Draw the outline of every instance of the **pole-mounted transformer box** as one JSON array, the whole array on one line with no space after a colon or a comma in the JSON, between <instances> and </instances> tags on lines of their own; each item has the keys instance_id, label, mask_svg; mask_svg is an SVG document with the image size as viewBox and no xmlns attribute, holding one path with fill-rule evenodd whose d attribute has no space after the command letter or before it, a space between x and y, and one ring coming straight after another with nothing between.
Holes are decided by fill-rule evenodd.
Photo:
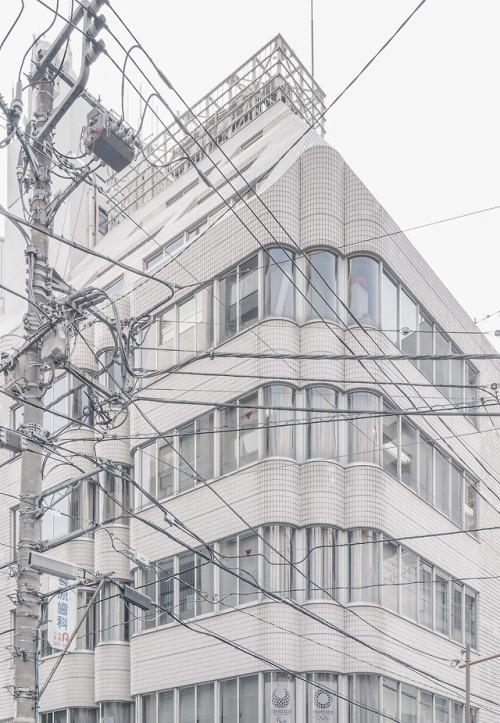
<instances>
[{"instance_id":1,"label":"pole-mounted transformer box","mask_svg":"<svg viewBox=\"0 0 500 723\"><path fill-rule=\"evenodd\" d=\"M87 154L96 156L116 172L121 171L132 162L135 154L134 145L135 138L131 129L125 126L121 119L116 119L108 112L95 108L88 116L88 125L84 130L84 142Z\"/></svg>"}]
</instances>

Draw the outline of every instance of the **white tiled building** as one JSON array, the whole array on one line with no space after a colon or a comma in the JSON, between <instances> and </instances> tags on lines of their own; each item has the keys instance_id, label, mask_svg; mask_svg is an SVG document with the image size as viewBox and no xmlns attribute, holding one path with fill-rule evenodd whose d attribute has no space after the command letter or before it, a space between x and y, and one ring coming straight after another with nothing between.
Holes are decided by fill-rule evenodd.
<instances>
[{"instance_id":1,"label":"white tiled building","mask_svg":"<svg viewBox=\"0 0 500 723\"><path fill-rule=\"evenodd\" d=\"M47 414L47 424L81 471L94 469L93 455L122 465L123 477L103 471L98 480L109 496L88 480L44 516L44 539L51 540L90 523L119 517L122 505L136 513L57 547L53 554L135 586L154 600L150 613L125 604L113 583L80 633L76 650L66 656L40 702L41 723L287 723L464 722L464 671L453 665L468 642L474 658L500 653L497 607L499 592L497 460L500 444L487 413L500 367L494 360L463 358L492 353L492 348L374 197L310 122L324 109L322 92L279 36L195 107L212 139L189 114L182 119L199 144L178 134L183 152L164 134L153 143L157 166L188 152L211 183L209 187L187 163L167 173L141 160L119 179L112 179L108 192L125 214L109 210L110 231L94 244L95 250L174 285L174 298L159 281L147 280L97 258L83 257L65 276L76 289L92 286L108 289L122 321L151 316L138 337L135 368L163 372L133 382L101 373L115 344L105 325L79 322L86 341L75 337L70 361L111 388L125 383L128 413L90 405L86 392L67 374L57 374L52 409L84 423L65 427L66 419ZM472 702L475 722L497 721L499 716L498 661L472 668ZM0 662L0 720L10 720L12 672L8 652ZM20 462L5 451L2 456L2 491L18 495ZM53 455L46 465L45 490L80 473ZM15 544L15 499L6 497L0 511L3 544ZM4 574L0 602L1 631L11 628L13 579ZM56 659L45 639L43 620L39 670L40 685ZM1 425L19 424L19 412L3 403ZM129 483L128 474L162 505L156 506ZM20 320L12 311L1 328L15 332ZM2 564L12 560L13 549L1 547ZM79 609L91 593L82 591ZM115 422L104 425L106 410Z\"/></svg>"}]
</instances>

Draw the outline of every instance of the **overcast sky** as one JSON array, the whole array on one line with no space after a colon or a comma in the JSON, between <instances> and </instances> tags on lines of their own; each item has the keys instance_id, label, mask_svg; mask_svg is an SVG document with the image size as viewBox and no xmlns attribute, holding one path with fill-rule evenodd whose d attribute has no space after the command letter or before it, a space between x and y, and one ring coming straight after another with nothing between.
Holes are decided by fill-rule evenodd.
<instances>
[{"instance_id":1,"label":"overcast sky","mask_svg":"<svg viewBox=\"0 0 500 723\"><path fill-rule=\"evenodd\" d=\"M499 170L500 166L498 69L500 65L500 1L494 0L428 0L401 33L327 115L327 137L403 230L440 220L500 205ZM252 4L233 0L177 2L158 0L111 0L113 5L184 98L192 104L280 32L308 68L311 63L311 0L253 0ZM412 241L473 318L492 317L479 325L484 332L500 328L499 260L500 208L407 233ZM315 76L331 102L419 3L413 0L314 0ZM9 100L23 54L34 36L48 25L53 14L37 0L25 0L25 11L0 53L0 92ZM95 95L100 94L106 107L120 108L120 73L102 56L92 70L87 89ZM2 2L2 38L21 7L21 1ZM134 43L112 11L103 7L109 25L127 48ZM136 124L140 108L133 91L126 92L130 124ZM124 56L106 32L101 33L108 49L121 66ZM59 11L68 17L72 0L59 0ZM146 58L134 50L134 58L147 68ZM0 150L3 160L1 175L6 176L6 153ZM50 39L62 25L61 19L48 35ZM56 9L57 0L44 0L45 4Z\"/></svg>"}]
</instances>

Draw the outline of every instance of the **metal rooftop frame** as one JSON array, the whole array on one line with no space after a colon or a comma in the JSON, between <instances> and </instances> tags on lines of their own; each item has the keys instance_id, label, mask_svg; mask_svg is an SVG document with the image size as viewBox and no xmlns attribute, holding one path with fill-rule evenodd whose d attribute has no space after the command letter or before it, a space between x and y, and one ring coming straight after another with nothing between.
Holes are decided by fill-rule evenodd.
<instances>
[{"instance_id":1,"label":"metal rooftop frame","mask_svg":"<svg viewBox=\"0 0 500 723\"><path fill-rule=\"evenodd\" d=\"M182 159L187 156L197 163L244 126L277 102L283 102L295 113L311 125L317 121L317 128L324 135L324 119L321 114L325 109L325 94L280 34L278 35L193 106L192 112L187 111L179 117L188 132L187 136L175 122L145 145L139 159L130 166L128 170L110 177L108 183L110 199L109 217L110 225L116 225L123 217L123 212L131 213L141 207L189 169L190 162ZM173 162L171 167L162 167Z\"/></svg>"}]
</instances>

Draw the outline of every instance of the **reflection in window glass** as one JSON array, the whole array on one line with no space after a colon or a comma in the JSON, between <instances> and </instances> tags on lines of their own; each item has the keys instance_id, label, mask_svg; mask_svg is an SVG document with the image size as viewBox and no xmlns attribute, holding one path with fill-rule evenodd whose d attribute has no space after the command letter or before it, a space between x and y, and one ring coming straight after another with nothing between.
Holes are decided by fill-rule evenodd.
<instances>
[{"instance_id":1,"label":"reflection in window glass","mask_svg":"<svg viewBox=\"0 0 500 723\"><path fill-rule=\"evenodd\" d=\"M306 320L321 318L327 320L336 320L337 299L336 266L337 259L333 254L327 251L315 251L308 254L306 270L307 278L307 286L306 295L307 301Z\"/></svg>"},{"instance_id":2,"label":"reflection in window glass","mask_svg":"<svg viewBox=\"0 0 500 723\"><path fill-rule=\"evenodd\" d=\"M350 260L349 287L349 307L353 317L352 323L358 323L379 327L379 263L370 257L355 257Z\"/></svg>"}]
</instances>

